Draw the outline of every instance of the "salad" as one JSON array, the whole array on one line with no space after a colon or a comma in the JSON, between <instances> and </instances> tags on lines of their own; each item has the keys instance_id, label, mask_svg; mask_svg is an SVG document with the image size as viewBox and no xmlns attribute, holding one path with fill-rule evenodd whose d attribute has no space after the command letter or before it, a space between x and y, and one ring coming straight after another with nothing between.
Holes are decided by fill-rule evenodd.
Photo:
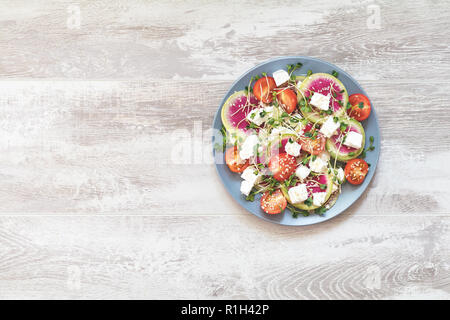
<instances>
[{"instance_id":1,"label":"salad","mask_svg":"<svg viewBox=\"0 0 450 320\"><path fill-rule=\"evenodd\" d=\"M361 93L349 95L337 72L327 73L314 73L309 69L305 75L295 75L302 67L301 62L294 65L288 65L286 70L279 70L270 75L264 73L252 77L246 88L231 95L222 107L221 115L223 126L222 130L224 141L216 144L216 148L225 151L225 161L229 169L242 177L240 191L247 201L254 201L257 194L261 194L260 203L261 209L268 214L281 214L287 207L295 218L300 214L306 216L314 213L322 215L335 204L341 192L341 185L347 182L356 186L363 182L371 166L364 159L367 151L374 151L374 137L369 137L370 144L366 149L365 142L366 138L362 122L370 116L371 106L369 99Z\"/></svg>"}]
</instances>

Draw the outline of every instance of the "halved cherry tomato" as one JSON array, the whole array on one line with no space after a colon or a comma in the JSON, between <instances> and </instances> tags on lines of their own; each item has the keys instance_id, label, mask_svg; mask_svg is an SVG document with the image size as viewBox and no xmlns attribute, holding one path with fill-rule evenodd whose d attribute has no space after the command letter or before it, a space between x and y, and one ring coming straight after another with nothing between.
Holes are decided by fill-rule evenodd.
<instances>
[{"instance_id":1,"label":"halved cherry tomato","mask_svg":"<svg viewBox=\"0 0 450 320\"><path fill-rule=\"evenodd\" d=\"M346 180L352 184L357 185L361 184L364 180L368 172L369 168L367 162L362 159L353 159L349 161L348 161L345 167L344 173L345 173Z\"/></svg>"},{"instance_id":2,"label":"halved cherry tomato","mask_svg":"<svg viewBox=\"0 0 450 320\"><path fill-rule=\"evenodd\" d=\"M348 115L358 121L360 121L364 120L368 118L371 112L371 107L369 99L364 95L362 94L352 94L349 98L349 103L350 103L352 107L347 110Z\"/></svg>"},{"instance_id":3,"label":"halved cherry tomato","mask_svg":"<svg viewBox=\"0 0 450 320\"><path fill-rule=\"evenodd\" d=\"M281 153L276 155L275 155L270 159L269 164L269 168L272 173L274 178L279 181L282 182L286 180L295 172L296 168L296 158L286 153Z\"/></svg>"},{"instance_id":4,"label":"halved cherry tomato","mask_svg":"<svg viewBox=\"0 0 450 320\"><path fill-rule=\"evenodd\" d=\"M309 137L302 137L298 140L300 141L302 150L303 150L313 155L317 155L321 153L325 148L326 139L323 135L319 133L315 138Z\"/></svg>"},{"instance_id":5,"label":"halved cherry tomato","mask_svg":"<svg viewBox=\"0 0 450 320\"><path fill-rule=\"evenodd\" d=\"M265 103L269 103L273 100L272 93L273 90L276 86L275 80L271 77L263 77L256 81L253 87L253 93L257 99Z\"/></svg>"},{"instance_id":6,"label":"halved cherry tomato","mask_svg":"<svg viewBox=\"0 0 450 320\"><path fill-rule=\"evenodd\" d=\"M242 172L249 166L249 162L250 161L246 160L245 161L240 158L238 148L235 146L227 149L225 155L225 159L226 163L231 171L234 172Z\"/></svg>"},{"instance_id":7,"label":"halved cherry tomato","mask_svg":"<svg viewBox=\"0 0 450 320\"><path fill-rule=\"evenodd\" d=\"M270 192L269 191L265 192L262 197L260 203L261 207L266 213L271 214L278 214L282 212L286 207L287 205L287 200L279 189L270 194Z\"/></svg>"},{"instance_id":8,"label":"halved cherry tomato","mask_svg":"<svg viewBox=\"0 0 450 320\"><path fill-rule=\"evenodd\" d=\"M280 89L278 90L277 91L277 99L279 103L283 106L286 112L290 114L291 113L296 110L297 104L297 97L294 91L290 89Z\"/></svg>"}]
</instances>

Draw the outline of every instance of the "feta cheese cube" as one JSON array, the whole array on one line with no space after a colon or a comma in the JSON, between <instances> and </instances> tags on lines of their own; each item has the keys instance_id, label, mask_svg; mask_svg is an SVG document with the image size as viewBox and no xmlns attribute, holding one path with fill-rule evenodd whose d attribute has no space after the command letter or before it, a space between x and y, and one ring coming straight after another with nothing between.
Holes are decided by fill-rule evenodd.
<instances>
[{"instance_id":1,"label":"feta cheese cube","mask_svg":"<svg viewBox=\"0 0 450 320\"><path fill-rule=\"evenodd\" d=\"M347 133L345 140L343 143L345 145L353 148L360 149L362 145L362 140L363 136L359 133L352 131L351 131Z\"/></svg>"},{"instance_id":2,"label":"feta cheese cube","mask_svg":"<svg viewBox=\"0 0 450 320\"><path fill-rule=\"evenodd\" d=\"M312 158L309 163L309 166L311 170L317 173L321 173L326 171L327 169L327 162L322 160L320 157L316 157L316 158L313 162Z\"/></svg>"},{"instance_id":3,"label":"feta cheese cube","mask_svg":"<svg viewBox=\"0 0 450 320\"><path fill-rule=\"evenodd\" d=\"M246 118L247 118L248 121L252 122L258 126L265 122L264 117L261 117L260 114L262 110L258 109L255 109L248 113Z\"/></svg>"},{"instance_id":4,"label":"feta cheese cube","mask_svg":"<svg viewBox=\"0 0 450 320\"><path fill-rule=\"evenodd\" d=\"M318 157L320 157L323 161L328 162L330 159L330 155L327 150L325 150L319 154Z\"/></svg>"},{"instance_id":5,"label":"feta cheese cube","mask_svg":"<svg viewBox=\"0 0 450 320\"><path fill-rule=\"evenodd\" d=\"M274 107L268 106L270 107L260 108L254 109L247 114L246 119L251 122L252 122L258 126L260 126L272 116L273 108Z\"/></svg>"},{"instance_id":6,"label":"feta cheese cube","mask_svg":"<svg viewBox=\"0 0 450 320\"><path fill-rule=\"evenodd\" d=\"M344 182L345 178L345 174L343 169L341 168L340 167L337 171L337 175L336 176L338 180L340 183Z\"/></svg>"},{"instance_id":7,"label":"feta cheese cube","mask_svg":"<svg viewBox=\"0 0 450 320\"><path fill-rule=\"evenodd\" d=\"M316 107L322 110L327 110L329 109L330 99L331 98L330 95L325 96L325 95L315 92L314 93L310 101L311 104Z\"/></svg>"},{"instance_id":8,"label":"feta cheese cube","mask_svg":"<svg viewBox=\"0 0 450 320\"><path fill-rule=\"evenodd\" d=\"M288 192L289 197L292 203L299 203L305 201L307 198L308 200L308 192L306 186L306 184L300 184L300 185L290 188Z\"/></svg>"},{"instance_id":9,"label":"feta cheese cube","mask_svg":"<svg viewBox=\"0 0 450 320\"><path fill-rule=\"evenodd\" d=\"M294 141L292 143L288 141L285 146L285 149L286 153L295 157L299 156L301 148L301 145Z\"/></svg>"},{"instance_id":10,"label":"feta cheese cube","mask_svg":"<svg viewBox=\"0 0 450 320\"><path fill-rule=\"evenodd\" d=\"M313 193L313 205L317 206L321 206L325 201L326 195L328 193L324 192L320 192L318 193Z\"/></svg>"},{"instance_id":11,"label":"feta cheese cube","mask_svg":"<svg viewBox=\"0 0 450 320\"><path fill-rule=\"evenodd\" d=\"M328 138L330 138L336 131L339 127L340 125L339 121L335 122L333 117L331 116L327 118L327 119L323 124L320 130L321 133Z\"/></svg>"},{"instance_id":12,"label":"feta cheese cube","mask_svg":"<svg viewBox=\"0 0 450 320\"><path fill-rule=\"evenodd\" d=\"M303 165L298 166L295 173L297 177L301 180L303 180L308 177L311 171L309 168Z\"/></svg>"},{"instance_id":13,"label":"feta cheese cube","mask_svg":"<svg viewBox=\"0 0 450 320\"><path fill-rule=\"evenodd\" d=\"M252 183L252 185L256 184L261 178L262 177L258 172L257 168L254 166L250 166L246 168L241 175L241 178L251 183Z\"/></svg>"},{"instance_id":14,"label":"feta cheese cube","mask_svg":"<svg viewBox=\"0 0 450 320\"><path fill-rule=\"evenodd\" d=\"M241 193L247 196L249 195L253 187L253 184L250 182L246 180L243 180L241 183L240 189Z\"/></svg>"},{"instance_id":15,"label":"feta cheese cube","mask_svg":"<svg viewBox=\"0 0 450 320\"><path fill-rule=\"evenodd\" d=\"M278 87L287 82L290 78L289 73L284 70L277 70L272 75L275 81L277 87Z\"/></svg>"},{"instance_id":16,"label":"feta cheese cube","mask_svg":"<svg viewBox=\"0 0 450 320\"><path fill-rule=\"evenodd\" d=\"M250 157L254 156L254 151L255 147L259 140L257 135L251 135L246 138L246 139L243 144L239 153L240 158L245 160L250 158Z\"/></svg>"}]
</instances>

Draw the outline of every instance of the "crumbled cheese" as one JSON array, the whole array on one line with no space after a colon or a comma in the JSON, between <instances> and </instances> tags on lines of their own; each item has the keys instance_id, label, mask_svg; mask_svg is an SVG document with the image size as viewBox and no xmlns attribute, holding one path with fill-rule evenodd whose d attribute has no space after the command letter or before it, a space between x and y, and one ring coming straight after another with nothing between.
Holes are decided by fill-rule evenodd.
<instances>
[{"instance_id":1,"label":"crumbled cheese","mask_svg":"<svg viewBox=\"0 0 450 320\"><path fill-rule=\"evenodd\" d=\"M320 130L321 133L328 138L330 138L336 131L339 127L340 125L339 121L335 122L333 117L331 116L327 118L327 119L323 124Z\"/></svg>"},{"instance_id":2,"label":"crumbled cheese","mask_svg":"<svg viewBox=\"0 0 450 320\"><path fill-rule=\"evenodd\" d=\"M289 73L284 70L278 70L273 73L273 77L275 81L277 87L278 87L287 82L290 78Z\"/></svg>"},{"instance_id":3,"label":"crumbled cheese","mask_svg":"<svg viewBox=\"0 0 450 320\"><path fill-rule=\"evenodd\" d=\"M328 162L330 159L330 155L327 150L325 150L319 154L318 157L320 157L323 161Z\"/></svg>"},{"instance_id":4,"label":"crumbled cheese","mask_svg":"<svg viewBox=\"0 0 450 320\"><path fill-rule=\"evenodd\" d=\"M300 185L290 188L288 192L289 197L292 203L299 203L305 201L307 198L308 200L308 192L306 186L306 184L300 184Z\"/></svg>"},{"instance_id":5,"label":"crumbled cheese","mask_svg":"<svg viewBox=\"0 0 450 320\"><path fill-rule=\"evenodd\" d=\"M362 145L362 140L363 136L359 133L352 131L351 131L347 133L345 140L343 143L345 145L353 148L360 149Z\"/></svg>"},{"instance_id":6,"label":"crumbled cheese","mask_svg":"<svg viewBox=\"0 0 450 320\"><path fill-rule=\"evenodd\" d=\"M256 184L261 178L262 177L260 173L259 175L257 168L254 166L249 166L242 172L241 177L243 179L251 183L252 183L252 185Z\"/></svg>"},{"instance_id":7,"label":"crumbled cheese","mask_svg":"<svg viewBox=\"0 0 450 320\"><path fill-rule=\"evenodd\" d=\"M252 111L248 113L246 117L248 121L252 122L258 126L260 126L261 125L271 117L273 111L273 107L269 106L269 107L253 109ZM261 114L265 114L262 117Z\"/></svg>"},{"instance_id":8,"label":"crumbled cheese","mask_svg":"<svg viewBox=\"0 0 450 320\"><path fill-rule=\"evenodd\" d=\"M330 95L328 95L326 96L315 91L310 101L310 104L322 110L327 110L329 109L330 99L331 98Z\"/></svg>"},{"instance_id":9,"label":"crumbled cheese","mask_svg":"<svg viewBox=\"0 0 450 320\"><path fill-rule=\"evenodd\" d=\"M250 157L254 156L254 148L258 142L258 136L256 135L252 135L248 136L242 145L242 147L239 153L240 158L245 160L250 158Z\"/></svg>"},{"instance_id":10,"label":"crumbled cheese","mask_svg":"<svg viewBox=\"0 0 450 320\"><path fill-rule=\"evenodd\" d=\"M241 183L240 190L243 195L248 196L251 191L253 187L253 184L250 182L246 180L243 180Z\"/></svg>"},{"instance_id":11,"label":"crumbled cheese","mask_svg":"<svg viewBox=\"0 0 450 320\"><path fill-rule=\"evenodd\" d=\"M311 170L317 173L325 172L327 168L327 162L322 160L320 157L316 157L316 158L313 162L312 158L309 163L309 166Z\"/></svg>"},{"instance_id":12,"label":"crumbled cheese","mask_svg":"<svg viewBox=\"0 0 450 320\"><path fill-rule=\"evenodd\" d=\"M286 153L295 157L299 156L301 148L301 145L294 141L292 143L289 141L288 141L285 146L285 149Z\"/></svg>"},{"instance_id":13,"label":"crumbled cheese","mask_svg":"<svg viewBox=\"0 0 450 320\"><path fill-rule=\"evenodd\" d=\"M325 201L325 200L327 193L325 192L320 192L318 193L313 193L313 205L317 206L321 206Z\"/></svg>"},{"instance_id":14,"label":"crumbled cheese","mask_svg":"<svg viewBox=\"0 0 450 320\"><path fill-rule=\"evenodd\" d=\"M341 168L340 167L337 171L337 175L336 176L339 182L342 183L344 182L345 178L345 174L343 169Z\"/></svg>"},{"instance_id":15,"label":"crumbled cheese","mask_svg":"<svg viewBox=\"0 0 450 320\"><path fill-rule=\"evenodd\" d=\"M311 171L309 168L303 165L300 165L296 170L295 174L300 180L304 180L307 176L308 177Z\"/></svg>"}]
</instances>

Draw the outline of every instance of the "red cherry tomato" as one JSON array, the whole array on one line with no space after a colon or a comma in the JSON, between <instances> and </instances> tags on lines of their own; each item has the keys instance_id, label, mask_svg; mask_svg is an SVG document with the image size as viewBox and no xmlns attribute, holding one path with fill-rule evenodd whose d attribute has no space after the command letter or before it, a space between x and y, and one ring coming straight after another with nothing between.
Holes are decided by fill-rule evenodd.
<instances>
[{"instance_id":1,"label":"red cherry tomato","mask_svg":"<svg viewBox=\"0 0 450 320\"><path fill-rule=\"evenodd\" d=\"M278 90L277 91L277 99L280 104L284 107L285 111L290 114L291 113L296 110L297 104L297 97L294 91L290 89L280 89Z\"/></svg>"},{"instance_id":2,"label":"red cherry tomato","mask_svg":"<svg viewBox=\"0 0 450 320\"><path fill-rule=\"evenodd\" d=\"M271 77L263 77L256 81L253 87L253 93L257 99L265 103L269 103L273 100L272 93L273 90L276 86L275 80Z\"/></svg>"},{"instance_id":3,"label":"red cherry tomato","mask_svg":"<svg viewBox=\"0 0 450 320\"><path fill-rule=\"evenodd\" d=\"M364 180L368 172L369 168L367 162L362 159L353 159L349 161L348 161L345 167L344 171L346 179L346 180L352 184L357 185L361 184Z\"/></svg>"},{"instance_id":4,"label":"red cherry tomato","mask_svg":"<svg viewBox=\"0 0 450 320\"><path fill-rule=\"evenodd\" d=\"M225 159L226 163L231 171L234 172L242 172L247 168L249 164L248 160L243 161L239 156L239 152L236 146L227 149L225 155Z\"/></svg>"},{"instance_id":5,"label":"red cherry tomato","mask_svg":"<svg viewBox=\"0 0 450 320\"><path fill-rule=\"evenodd\" d=\"M303 150L313 155L317 155L324 151L325 147L326 139L323 135L319 133L315 138L311 137L302 137L298 140L301 144L302 150Z\"/></svg>"},{"instance_id":6,"label":"red cherry tomato","mask_svg":"<svg viewBox=\"0 0 450 320\"><path fill-rule=\"evenodd\" d=\"M269 191L265 192L262 197L260 203L262 210L269 214L278 214L282 212L286 207L287 205L287 200L279 189L270 194L270 192Z\"/></svg>"},{"instance_id":7,"label":"red cherry tomato","mask_svg":"<svg viewBox=\"0 0 450 320\"><path fill-rule=\"evenodd\" d=\"M348 115L358 121L360 121L364 120L368 118L371 112L371 107L369 99L364 95L362 94L354 94L349 96L349 103L350 103L352 107L350 107L347 111Z\"/></svg>"},{"instance_id":8,"label":"red cherry tomato","mask_svg":"<svg viewBox=\"0 0 450 320\"><path fill-rule=\"evenodd\" d=\"M269 169L272 173L274 178L279 181L282 182L286 180L295 172L296 168L296 158L286 153L281 153L276 155L275 155L270 159L269 164Z\"/></svg>"}]
</instances>

